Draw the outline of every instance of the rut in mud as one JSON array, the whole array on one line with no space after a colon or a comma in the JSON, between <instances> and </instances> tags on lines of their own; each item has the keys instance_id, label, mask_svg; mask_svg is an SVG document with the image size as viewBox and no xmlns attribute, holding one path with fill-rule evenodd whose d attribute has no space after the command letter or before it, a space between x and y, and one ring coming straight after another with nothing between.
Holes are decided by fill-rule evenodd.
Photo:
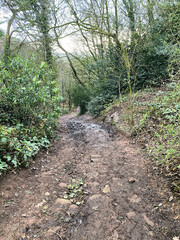
<instances>
[{"instance_id":1,"label":"rut in mud","mask_svg":"<svg viewBox=\"0 0 180 240\"><path fill-rule=\"evenodd\" d=\"M0 183L1 192L0 207L0 240L11 240L15 239L22 240L30 239L55 240L119 240L173 240L173 238L178 237L178 230L180 226L178 220L178 214L172 212L173 202L172 195L167 189L164 180L158 179L150 174L148 170L148 163L141 155L138 147L123 136L118 136L114 137L112 133L93 121L90 117L86 116L76 118L73 114L61 118L59 132L60 137L48 152L40 153L36 160L29 169L22 170L17 174L9 174Z\"/></svg>"}]
</instances>

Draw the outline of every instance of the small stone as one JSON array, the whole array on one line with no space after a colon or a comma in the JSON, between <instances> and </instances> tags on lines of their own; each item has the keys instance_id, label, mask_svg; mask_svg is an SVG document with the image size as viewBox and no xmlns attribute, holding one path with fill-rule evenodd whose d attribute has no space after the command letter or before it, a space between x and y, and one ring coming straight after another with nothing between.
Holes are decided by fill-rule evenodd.
<instances>
[{"instance_id":1,"label":"small stone","mask_svg":"<svg viewBox=\"0 0 180 240\"><path fill-rule=\"evenodd\" d=\"M150 225L152 228L154 225L154 223L145 215L147 214L142 214L144 218L144 219L148 225Z\"/></svg>"},{"instance_id":2,"label":"small stone","mask_svg":"<svg viewBox=\"0 0 180 240\"><path fill-rule=\"evenodd\" d=\"M20 195L17 193L15 193L15 197L18 197Z\"/></svg>"},{"instance_id":3,"label":"small stone","mask_svg":"<svg viewBox=\"0 0 180 240\"><path fill-rule=\"evenodd\" d=\"M179 237L173 237L173 240L179 240Z\"/></svg>"},{"instance_id":4,"label":"small stone","mask_svg":"<svg viewBox=\"0 0 180 240\"><path fill-rule=\"evenodd\" d=\"M129 183L133 183L136 182L136 179L132 177L129 179Z\"/></svg>"},{"instance_id":5,"label":"small stone","mask_svg":"<svg viewBox=\"0 0 180 240\"><path fill-rule=\"evenodd\" d=\"M172 195L169 199L169 202L172 202L174 198L173 197Z\"/></svg>"},{"instance_id":6,"label":"small stone","mask_svg":"<svg viewBox=\"0 0 180 240\"><path fill-rule=\"evenodd\" d=\"M51 193L47 192L46 191L45 196L50 196L50 194Z\"/></svg>"},{"instance_id":7,"label":"small stone","mask_svg":"<svg viewBox=\"0 0 180 240\"><path fill-rule=\"evenodd\" d=\"M74 215L78 213L79 209L79 207L77 205L74 204L70 205L70 206L68 210L68 212L70 215Z\"/></svg>"},{"instance_id":8,"label":"small stone","mask_svg":"<svg viewBox=\"0 0 180 240\"><path fill-rule=\"evenodd\" d=\"M60 183L59 186L61 188L67 188L67 184L65 183Z\"/></svg>"},{"instance_id":9,"label":"small stone","mask_svg":"<svg viewBox=\"0 0 180 240\"><path fill-rule=\"evenodd\" d=\"M22 214L21 217L27 217L27 215L26 214Z\"/></svg>"},{"instance_id":10,"label":"small stone","mask_svg":"<svg viewBox=\"0 0 180 240\"><path fill-rule=\"evenodd\" d=\"M149 234L152 238L154 235L152 231L149 231Z\"/></svg>"},{"instance_id":11,"label":"small stone","mask_svg":"<svg viewBox=\"0 0 180 240\"><path fill-rule=\"evenodd\" d=\"M130 198L128 198L131 203L139 203L141 200L141 198L136 195L134 195Z\"/></svg>"},{"instance_id":12,"label":"small stone","mask_svg":"<svg viewBox=\"0 0 180 240\"><path fill-rule=\"evenodd\" d=\"M130 212L126 214L129 220L133 218L131 217L133 217L137 214L134 212Z\"/></svg>"},{"instance_id":13,"label":"small stone","mask_svg":"<svg viewBox=\"0 0 180 240\"><path fill-rule=\"evenodd\" d=\"M101 156L99 155L91 155L90 158L91 162L98 162L101 158Z\"/></svg>"},{"instance_id":14,"label":"small stone","mask_svg":"<svg viewBox=\"0 0 180 240\"><path fill-rule=\"evenodd\" d=\"M105 194L110 192L110 186L108 185L106 185L102 192L105 193Z\"/></svg>"},{"instance_id":15,"label":"small stone","mask_svg":"<svg viewBox=\"0 0 180 240\"><path fill-rule=\"evenodd\" d=\"M55 204L67 205L72 203L71 202L71 201L67 199L60 199L60 198L56 200Z\"/></svg>"}]
</instances>

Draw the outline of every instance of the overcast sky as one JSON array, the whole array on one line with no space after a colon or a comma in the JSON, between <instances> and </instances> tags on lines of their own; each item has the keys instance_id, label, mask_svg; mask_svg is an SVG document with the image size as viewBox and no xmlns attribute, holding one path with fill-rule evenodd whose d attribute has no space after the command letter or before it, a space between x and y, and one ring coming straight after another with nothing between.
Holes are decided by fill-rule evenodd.
<instances>
[{"instance_id":1,"label":"overcast sky","mask_svg":"<svg viewBox=\"0 0 180 240\"><path fill-rule=\"evenodd\" d=\"M71 37L67 37L63 39L62 38L61 43L66 50L66 51L71 52L77 51L78 47L77 44L77 40L76 42L75 38ZM7 23L11 16L11 12L7 12L7 9L6 11L2 9L0 9L0 29L4 31L5 33L7 28ZM60 52L61 54L62 50L58 49L57 47L53 47L54 50ZM15 35L16 34L12 35L15 36Z\"/></svg>"}]
</instances>

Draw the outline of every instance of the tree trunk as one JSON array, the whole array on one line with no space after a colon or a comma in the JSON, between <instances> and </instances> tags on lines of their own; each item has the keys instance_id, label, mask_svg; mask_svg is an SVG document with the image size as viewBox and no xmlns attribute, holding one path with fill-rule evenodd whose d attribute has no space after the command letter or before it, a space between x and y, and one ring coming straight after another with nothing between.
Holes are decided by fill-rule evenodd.
<instances>
[{"instance_id":1,"label":"tree trunk","mask_svg":"<svg viewBox=\"0 0 180 240\"><path fill-rule=\"evenodd\" d=\"M147 13L150 27L151 25L152 27L152 25L154 21L153 8L154 4L152 0L147 0Z\"/></svg>"},{"instance_id":2,"label":"tree trunk","mask_svg":"<svg viewBox=\"0 0 180 240\"><path fill-rule=\"evenodd\" d=\"M8 22L7 31L5 37L5 44L4 48L3 61L5 65L6 68L7 66L9 61L10 53L11 37L11 35L10 30L13 22L16 16L16 11L15 13L14 11L12 16Z\"/></svg>"}]
</instances>

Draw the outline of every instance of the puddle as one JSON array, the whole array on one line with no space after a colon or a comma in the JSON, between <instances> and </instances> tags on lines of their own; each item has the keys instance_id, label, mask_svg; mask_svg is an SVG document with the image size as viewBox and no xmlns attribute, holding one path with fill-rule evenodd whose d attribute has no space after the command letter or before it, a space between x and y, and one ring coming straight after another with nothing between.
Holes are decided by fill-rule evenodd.
<instances>
[{"instance_id":1,"label":"puddle","mask_svg":"<svg viewBox=\"0 0 180 240\"><path fill-rule=\"evenodd\" d=\"M82 142L87 143L94 145L103 143L108 141L109 139L110 141L109 133L104 129L103 129L101 125L92 123L85 123L81 121L75 119L71 119L67 124L68 129L68 133L74 138L77 140Z\"/></svg>"}]
</instances>

